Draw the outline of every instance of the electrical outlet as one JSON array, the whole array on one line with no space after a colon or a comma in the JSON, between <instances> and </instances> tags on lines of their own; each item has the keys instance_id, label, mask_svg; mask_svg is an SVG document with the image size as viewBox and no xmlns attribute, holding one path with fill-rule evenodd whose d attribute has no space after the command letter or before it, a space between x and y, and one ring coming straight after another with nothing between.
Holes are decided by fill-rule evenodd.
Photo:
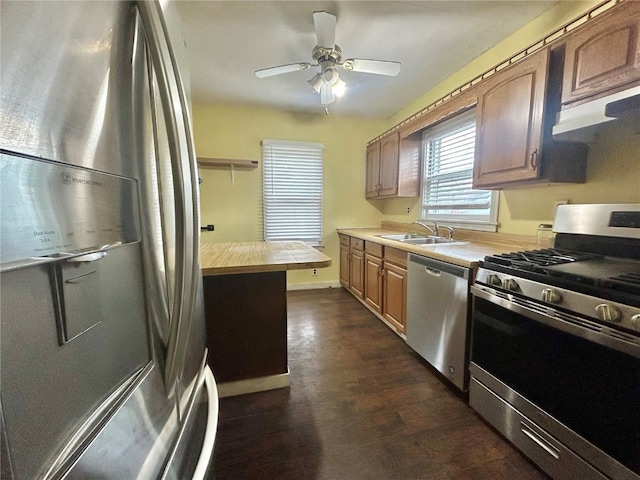
<instances>
[{"instance_id":1,"label":"electrical outlet","mask_svg":"<svg viewBox=\"0 0 640 480\"><path fill-rule=\"evenodd\" d=\"M406 208L406 212L408 215L411 211L411 207L409 206L407 207Z\"/></svg>"},{"instance_id":2,"label":"electrical outlet","mask_svg":"<svg viewBox=\"0 0 640 480\"><path fill-rule=\"evenodd\" d=\"M317 276L318 272L317 273L317 269L312 269L312 276Z\"/></svg>"}]
</instances>

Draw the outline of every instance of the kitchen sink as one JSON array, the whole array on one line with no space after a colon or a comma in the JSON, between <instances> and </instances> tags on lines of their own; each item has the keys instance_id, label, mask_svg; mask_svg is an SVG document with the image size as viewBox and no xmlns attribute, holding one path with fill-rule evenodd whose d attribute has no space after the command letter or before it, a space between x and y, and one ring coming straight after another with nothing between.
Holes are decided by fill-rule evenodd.
<instances>
[{"instance_id":1,"label":"kitchen sink","mask_svg":"<svg viewBox=\"0 0 640 480\"><path fill-rule=\"evenodd\" d=\"M430 236L418 234L408 233L406 234L391 234L377 235L381 238L398 241L403 243L420 246L429 246L445 244L457 245L469 243L464 241L458 241L444 237L438 236Z\"/></svg>"},{"instance_id":2,"label":"kitchen sink","mask_svg":"<svg viewBox=\"0 0 640 480\"><path fill-rule=\"evenodd\" d=\"M408 239L400 240L401 242L410 244L414 245L425 246L445 244L465 244L469 242L458 241L444 237L428 236L428 237Z\"/></svg>"},{"instance_id":3,"label":"kitchen sink","mask_svg":"<svg viewBox=\"0 0 640 480\"><path fill-rule=\"evenodd\" d=\"M382 238L399 241L418 240L428 238L428 236L422 234L414 233L406 233L402 234L388 234L376 235Z\"/></svg>"}]
</instances>

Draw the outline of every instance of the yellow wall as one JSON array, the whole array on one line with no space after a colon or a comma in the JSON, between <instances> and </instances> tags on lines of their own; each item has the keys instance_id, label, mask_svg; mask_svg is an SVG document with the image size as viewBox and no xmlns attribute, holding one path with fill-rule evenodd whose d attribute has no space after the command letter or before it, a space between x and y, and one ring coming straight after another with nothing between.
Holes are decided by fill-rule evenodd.
<instances>
[{"instance_id":1,"label":"yellow wall","mask_svg":"<svg viewBox=\"0 0 640 480\"><path fill-rule=\"evenodd\" d=\"M640 203L640 129L627 123L618 123L605 128L589 146L586 180L584 184L570 184L503 190L500 194L498 221L498 232L525 235L535 235L538 223L552 223L556 200L567 200L571 203ZM385 201L383 206L384 220L388 221L408 223L420 217L420 205L418 199L394 199ZM412 207L411 213L406 213L407 207Z\"/></svg>"},{"instance_id":2,"label":"yellow wall","mask_svg":"<svg viewBox=\"0 0 640 480\"><path fill-rule=\"evenodd\" d=\"M640 202L640 135L636 135L623 125L610 128L590 146L586 184L506 190L500 193L499 216L499 232L529 235L535 235L537 224L552 222L555 200L568 200L572 203L613 203ZM561 2L551 10L501 42L391 117L385 128L389 128L513 55L581 15L600 2L596 1ZM385 221L408 222L420 217L419 201L407 199L386 200L383 207ZM410 214L406 214L407 207L414 207Z\"/></svg>"},{"instance_id":3,"label":"yellow wall","mask_svg":"<svg viewBox=\"0 0 640 480\"><path fill-rule=\"evenodd\" d=\"M383 121L331 115L293 113L266 108L226 105L203 106L194 104L194 135L198 157L207 157L257 160L261 163L261 139L272 139L315 142L324 143L324 226L324 252L333 259L333 266L318 271L318 276L312 276L310 271L289 271L288 283L338 282L339 274L339 243L335 228L358 226L379 226L383 213L364 199L365 179L365 143L383 128ZM200 186L202 224L215 224L215 232L203 232L201 242L249 241L262 241L262 166L254 170L236 170L233 184L229 169L200 168L202 182Z\"/></svg>"},{"instance_id":4,"label":"yellow wall","mask_svg":"<svg viewBox=\"0 0 640 480\"><path fill-rule=\"evenodd\" d=\"M399 199L369 202L364 199L365 167L365 146L368 141L427 105L580 15L598 2L593 1L577 2L563 2L478 58L390 118L382 120L285 112L267 108L227 105L194 105L194 130L197 155L201 157L235 158L261 160L260 141L264 138L324 143L324 235L325 253L334 259L332 267L320 270L316 278L308 271L289 272L287 281L291 284L339 281L339 244L335 230L339 227L376 226L383 220L409 222L419 217L419 199ZM499 211L500 232L534 235L538 224L552 221L555 200L568 200L572 203L640 203L640 134L613 126L590 147L587 172L587 184L528 188L501 192ZM262 172L258 170L236 171L233 185L229 170L201 169L200 174L203 181L200 187L202 222L216 224L215 232L203 234L203 242L242 241L262 241L261 218ZM407 207L413 210L406 214Z\"/></svg>"},{"instance_id":5,"label":"yellow wall","mask_svg":"<svg viewBox=\"0 0 640 480\"><path fill-rule=\"evenodd\" d=\"M640 128L634 132L628 123L608 126L590 147L587 165L587 178L585 184L544 187L514 190L505 190L501 194L499 218L501 232L514 233L534 234L538 223L552 223L555 200L567 200L571 203L640 203Z\"/></svg>"},{"instance_id":6,"label":"yellow wall","mask_svg":"<svg viewBox=\"0 0 640 480\"><path fill-rule=\"evenodd\" d=\"M449 77L403 108L399 112L388 119L386 128L390 128L439 99L509 58L521 50L528 47L566 24L579 17L602 0L589 0L587 1L561 1L557 5L475 59Z\"/></svg>"}]
</instances>

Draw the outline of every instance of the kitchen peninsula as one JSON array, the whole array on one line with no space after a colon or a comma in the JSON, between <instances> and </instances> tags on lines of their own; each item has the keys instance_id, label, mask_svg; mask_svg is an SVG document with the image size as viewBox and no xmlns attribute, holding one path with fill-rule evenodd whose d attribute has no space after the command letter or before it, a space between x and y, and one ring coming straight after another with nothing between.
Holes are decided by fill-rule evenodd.
<instances>
[{"instance_id":1,"label":"kitchen peninsula","mask_svg":"<svg viewBox=\"0 0 640 480\"><path fill-rule=\"evenodd\" d=\"M202 244L201 249L201 266L203 278L205 311L207 330L208 361L216 378L221 397L285 387L289 385L287 347L286 270L321 268L331 266L331 258L303 242L288 241L284 242L239 242Z\"/></svg>"}]
</instances>

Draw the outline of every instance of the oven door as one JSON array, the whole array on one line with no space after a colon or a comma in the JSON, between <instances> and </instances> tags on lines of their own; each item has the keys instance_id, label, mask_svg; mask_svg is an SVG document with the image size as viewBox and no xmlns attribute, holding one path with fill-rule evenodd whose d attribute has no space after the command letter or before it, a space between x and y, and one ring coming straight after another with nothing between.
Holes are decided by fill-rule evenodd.
<instances>
[{"instance_id":1,"label":"oven door","mask_svg":"<svg viewBox=\"0 0 640 480\"><path fill-rule=\"evenodd\" d=\"M479 285L471 287L474 300L471 363L471 371L476 388L481 385L526 418L523 433L555 456L553 441L558 440L578 456L607 477L619 479L640 479L640 346L636 337L625 332L615 332L599 324L553 307ZM547 445L544 437L549 433L551 445ZM530 429L538 427L544 431L539 433ZM526 424L530 420L533 426Z\"/></svg>"}]
</instances>

